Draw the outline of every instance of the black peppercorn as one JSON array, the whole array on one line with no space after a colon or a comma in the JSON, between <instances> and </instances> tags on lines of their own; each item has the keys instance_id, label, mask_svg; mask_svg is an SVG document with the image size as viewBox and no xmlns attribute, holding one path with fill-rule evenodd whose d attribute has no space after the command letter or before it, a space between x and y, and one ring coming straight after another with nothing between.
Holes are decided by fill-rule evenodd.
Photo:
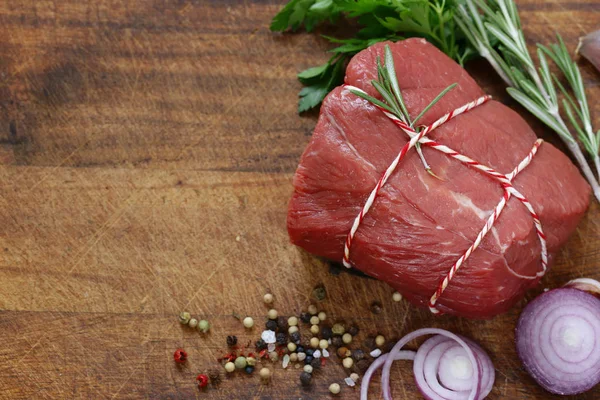
<instances>
[{"instance_id":1,"label":"black peppercorn","mask_svg":"<svg viewBox=\"0 0 600 400\"><path fill-rule=\"evenodd\" d=\"M273 320L268 320L265 325L267 329L272 331L276 331L277 327L277 322Z\"/></svg>"},{"instance_id":2,"label":"black peppercorn","mask_svg":"<svg viewBox=\"0 0 600 400\"><path fill-rule=\"evenodd\" d=\"M342 346L343 345L343 341L341 336L335 336L331 339L332 341L333 346L338 347Z\"/></svg>"},{"instance_id":3,"label":"black peppercorn","mask_svg":"<svg viewBox=\"0 0 600 400\"><path fill-rule=\"evenodd\" d=\"M276 338L276 343L280 345L284 345L287 344L287 336L285 333L279 332L281 333L277 333Z\"/></svg>"},{"instance_id":4,"label":"black peppercorn","mask_svg":"<svg viewBox=\"0 0 600 400\"><path fill-rule=\"evenodd\" d=\"M363 373L369 368L370 364L369 360L363 359L356 363L356 366L361 373Z\"/></svg>"},{"instance_id":5,"label":"black peppercorn","mask_svg":"<svg viewBox=\"0 0 600 400\"><path fill-rule=\"evenodd\" d=\"M220 369L210 369L207 374L212 385L217 385L221 382L221 378Z\"/></svg>"},{"instance_id":6,"label":"black peppercorn","mask_svg":"<svg viewBox=\"0 0 600 400\"><path fill-rule=\"evenodd\" d=\"M306 365L307 364L311 364L311 363L314 359L315 358L311 355L307 355L304 361Z\"/></svg>"},{"instance_id":7,"label":"black peppercorn","mask_svg":"<svg viewBox=\"0 0 600 400\"><path fill-rule=\"evenodd\" d=\"M303 312L300 316L300 320L305 323L310 323L311 315L309 313Z\"/></svg>"},{"instance_id":8,"label":"black peppercorn","mask_svg":"<svg viewBox=\"0 0 600 400\"><path fill-rule=\"evenodd\" d=\"M277 325L280 331L287 331L288 329L288 318L283 316L279 316L277 319Z\"/></svg>"},{"instance_id":9,"label":"black peppercorn","mask_svg":"<svg viewBox=\"0 0 600 400\"><path fill-rule=\"evenodd\" d=\"M360 361L360 360L364 359L365 355L364 351L360 349L355 349L357 350L352 351L352 358L356 361Z\"/></svg>"},{"instance_id":10,"label":"black peppercorn","mask_svg":"<svg viewBox=\"0 0 600 400\"><path fill-rule=\"evenodd\" d=\"M348 333L353 336L356 336L360 330L354 325L349 328Z\"/></svg>"},{"instance_id":11,"label":"black peppercorn","mask_svg":"<svg viewBox=\"0 0 600 400\"><path fill-rule=\"evenodd\" d=\"M376 348L375 339L376 338L370 337L369 337L364 340L364 347L368 348L366 349L372 350Z\"/></svg>"},{"instance_id":12,"label":"black peppercorn","mask_svg":"<svg viewBox=\"0 0 600 400\"><path fill-rule=\"evenodd\" d=\"M237 337L234 335L229 335L228 337L227 335L226 341L228 346L235 346L237 343Z\"/></svg>"},{"instance_id":13,"label":"black peppercorn","mask_svg":"<svg viewBox=\"0 0 600 400\"><path fill-rule=\"evenodd\" d=\"M296 352L301 353L303 353L305 350L303 346L297 346Z\"/></svg>"},{"instance_id":14,"label":"black peppercorn","mask_svg":"<svg viewBox=\"0 0 600 400\"><path fill-rule=\"evenodd\" d=\"M309 356L313 356L314 352L314 350L313 349L309 349L305 351L308 357Z\"/></svg>"},{"instance_id":15,"label":"black peppercorn","mask_svg":"<svg viewBox=\"0 0 600 400\"><path fill-rule=\"evenodd\" d=\"M251 374L254 370L254 366L247 366L245 367L245 371L247 374Z\"/></svg>"},{"instance_id":16,"label":"black peppercorn","mask_svg":"<svg viewBox=\"0 0 600 400\"><path fill-rule=\"evenodd\" d=\"M297 331L290 334L290 340L296 344L297 344L300 342L301 338L301 334Z\"/></svg>"},{"instance_id":17,"label":"black peppercorn","mask_svg":"<svg viewBox=\"0 0 600 400\"><path fill-rule=\"evenodd\" d=\"M320 285L313 289L313 296L319 301L323 301L326 297L327 294L324 286Z\"/></svg>"},{"instance_id":18,"label":"black peppercorn","mask_svg":"<svg viewBox=\"0 0 600 400\"><path fill-rule=\"evenodd\" d=\"M255 346L256 350L262 350L267 348L267 345L264 340L260 339L259 340L255 342Z\"/></svg>"},{"instance_id":19,"label":"black peppercorn","mask_svg":"<svg viewBox=\"0 0 600 400\"><path fill-rule=\"evenodd\" d=\"M382 311L382 307L381 303L375 301L371 304L370 308L371 312L375 314L380 314Z\"/></svg>"},{"instance_id":20,"label":"black peppercorn","mask_svg":"<svg viewBox=\"0 0 600 400\"><path fill-rule=\"evenodd\" d=\"M303 386L309 386L311 383L312 376L310 373L303 371L300 375L300 381Z\"/></svg>"},{"instance_id":21,"label":"black peppercorn","mask_svg":"<svg viewBox=\"0 0 600 400\"><path fill-rule=\"evenodd\" d=\"M316 370L320 368L321 366L321 364L320 359L314 358L313 359L310 364L313 368L313 370Z\"/></svg>"},{"instance_id":22,"label":"black peppercorn","mask_svg":"<svg viewBox=\"0 0 600 400\"><path fill-rule=\"evenodd\" d=\"M321 334L322 338L327 340L331 338L332 338L333 334L331 327L324 326L321 330Z\"/></svg>"}]
</instances>

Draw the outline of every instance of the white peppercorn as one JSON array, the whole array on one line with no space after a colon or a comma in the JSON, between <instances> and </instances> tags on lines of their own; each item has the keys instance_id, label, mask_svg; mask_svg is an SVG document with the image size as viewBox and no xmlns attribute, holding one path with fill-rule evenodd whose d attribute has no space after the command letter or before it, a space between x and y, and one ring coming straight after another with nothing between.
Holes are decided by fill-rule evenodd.
<instances>
[{"instance_id":1,"label":"white peppercorn","mask_svg":"<svg viewBox=\"0 0 600 400\"><path fill-rule=\"evenodd\" d=\"M294 316L292 316L288 318L288 325L291 326L297 326L298 324L298 318Z\"/></svg>"},{"instance_id":2,"label":"white peppercorn","mask_svg":"<svg viewBox=\"0 0 600 400\"><path fill-rule=\"evenodd\" d=\"M268 293L266 294L265 294L263 299L265 304L270 304L272 303L274 298L272 294Z\"/></svg>"},{"instance_id":3,"label":"white peppercorn","mask_svg":"<svg viewBox=\"0 0 600 400\"><path fill-rule=\"evenodd\" d=\"M227 372L229 373L234 371L235 369L235 364L232 362L227 362L224 367L226 371Z\"/></svg>"},{"instance_id":4,"label":"white peppercorn","mask_svg":"<svg viewBox=\"0 0 600 400\"><path fill-rule=\"evenodd\" d=\"M303 367L303 370L308 373L312 373L313 371L313 367L309 364L308 364Z\"/></svg>"},{"instance_id":5,"label":"white peppercorn","mask_svg":"<svg viewBox=\"0 0 600 400\"><path fill-rule=\"evenodd\" d=\"M271 375L271 372L268 368L264 367L266 368L262 368L259 372L260 377L265 380L267 380L269 379Z\"/></svg>"},{"instance_id":6,"label":"white peppercorn","mask_svg":"<svg viewBox=\"0 0 600 400\"><path fill-rule=\"evenodd\" d=\"M288 332L290 335L296 332L298 332L298 327L296 326L291 326L288 328Z\"/></svg>"},{"instance_id":7,"label":"white peppercorn","mask_svg":"<svg viewBox=\"0 0 600 400\"><path fill-rule=\"evenodd\" d=\"M329 387L329 391L333 394L339 394L341 390L341 389L340 385L336 383L332 383Z\"/></svg>"},{"instance_id":8,"label":"white peppercorn","mask_svg":"<svg viewBox=\"0 0 600 400\"><path fill-rule=\"evenodd\" d=\"M315 335L319 333L319 326L317 325L312 325L310 329L310 332Z\"/></svg>"},{"instance_id":9,"label":"white peppercorn","mask_svg":"<svg viewBox=\"0 0 600 400\"><path fill-rule=\"evenodd\" d=\"M329 345L329 344L328 340L323 339L319 341L319 347L322 349L327 349Z\"/></svg>"},{"instance_id":10,"label":"white peppercorn","mask_svg":"<svg viewBox=\"0 0 600 400\"><path fill-rule=\"evenodd\" d=\"M349 333L344 333L342 337L342 340L344 344L348 344L352 342L352 335Z\"/></svg>"},{"instance_id":11,"label":"white peppercorn","mask_svg":"<svg viewBox=\"0 0 600 400\"><path fill-rule=\"evenodd\" d=\"M270 309L267 315L269 319L273 320L277 319L278 315L278 314L277 310L273 309Z\"/></svg>"},{"instance_id":12,"label":"white peppercorn","mask_svg":"<svg viewBox=\"0 0 600 400\"><path fill-rule=\"evenodd\" d=\"M347 357L343 359L342 363L344 367L344 368L351 369L354 363L353 359L351 357Z\"/></svg>"},{"instance_id":13,"label":"white peppercorn","mask_svg":"<svg viewBox=\"0 0 600 400\"><path fill-rule=\"evenodd\" d=\"M316 315L318 311L316 306L311 304L308 308L308 312L312 315Z\"/></svg>"},{"instance_id":14,"label":"white peppercorn","mask_svg":"<svg viewBox=\"0 0 600 400\"><path fill-rule=\"evenodd\" d=\"M188 326L192 328L196 328L198 325L198 320L194 318L191 318L188 323Z\"/></svg>"},{"instance_id":15,"label":"white peppercorn","mask_svg":"<svg viewBox=\"0 0 600 400\"><path fill-rule=\"evenodd\" d=\"M322 311L318 313L318 317L320 321L322 321L326 320L326 313Z\"/></svg>"},{"instance_id":16,"label":"white peppercorn","mask_svg":"<svg viewBox=\"0 0 600 400\"><path fill-rule=\"evenodd\" d=\"M375 342L376 346L380 347L384 345L385 344L385 340L384 336L380 335L379 335L375 338Z\"/></svg>"},{"instance_id":17,"label":"white peppercorn","mask_svg":"<svg viewBox=\"0 0 600 400\"><path fill-rule=\"evenodd\" d=\"M318 348L319 346L319 339L316 337L314 337L310 339L310 346L313 348Z\"/></svg>"},{"instance_id":18,"label":"white peppercorn","mask_svg":"<svg viewBox=\"0 0 600 400\"><path fill-rule=\"evenodd\" d=\"M398 292L397 291L393 293L392 297L393 301L398 302L400 302L402 299L402 295Z\"/></svg>"},{"instance_id":19,"label":"white peppercorn","mask_svg":"<svg viewBox=\"0 0 600 400\"><path fill-rule=\"evenodd\" d=\"M310 323L313 325L318 325L320 322L321 321L318 316L313 316L312 318L311 316Z\"/></svg>"},{"instance_id":20,"label":"white peppercorn","mask_svg":"<svg viewBox=\"0 0 600 400\"><path fill-rule=\"evenodd\" d=\"M243 324L245 328L249 329L253 327L254 323L253 319L250 317L245 317L243 321Z\"/></svg>"},{"instance_id":21,"label":"white peppercorn","mask_svg":"<svg viewBox=\"0 0 600 400\"><path fill-rule=\"evenodd\" d=\"M297 348L297 345L294 343L291 342L287 344L287 347L290 352L294 352Z\"/></svg>"}]
</instances>

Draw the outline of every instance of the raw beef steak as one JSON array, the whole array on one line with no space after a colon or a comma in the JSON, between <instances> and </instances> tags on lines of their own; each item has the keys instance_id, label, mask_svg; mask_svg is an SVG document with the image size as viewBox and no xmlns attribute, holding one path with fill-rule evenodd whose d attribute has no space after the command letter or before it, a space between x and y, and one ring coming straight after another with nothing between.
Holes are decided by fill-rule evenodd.
<instances>
[{"instance_id":1,"label":"raw beef steak","mask_svg":"<svg viewBox=\"0 0 600 400\"><path fill-rule=\"evenodd\" d=\"M440 180L427 174L415 150L410 151L378 195L373 206L358 229L350 251L351 264L365 273L387 282L414 304L425 307L444 275L472 243L504 193L498 182L430 148L423 148L425 157ZM353 222L378 180L407 140L407 136L376 108L339 86L324 101L312 139L303 154L294 178L294 193L289 205L288 228L292 242L314 254L336 261L342 260L345 239ZM540 245L531 216L519 200L512 198L491 231L455 276L436 305L441 312L475 318L488 318L508 310L540 278L532 279L541 268ZM445 114L483 95L482 90L465 70L423 39L409 39L396 43L379 43L357 54L348 65L345 82L378 97L370 82L376 78L376 56L384 57L384 45L390 45L393 54L399 83L410 113L413 118L443 89L456 81L457 86L429 111L419 123L429 124ZM573 231L588 206L590 189L576 168L566 156L549 143L543 143L530 165L514 179L514 187L527 197L540 217L546 234L550 260ZM516 112L493 100L448 122L430 134L431 138L505 174L509 173L530 151L536 139L534 132Z\"/></svg>"}]
</instances>

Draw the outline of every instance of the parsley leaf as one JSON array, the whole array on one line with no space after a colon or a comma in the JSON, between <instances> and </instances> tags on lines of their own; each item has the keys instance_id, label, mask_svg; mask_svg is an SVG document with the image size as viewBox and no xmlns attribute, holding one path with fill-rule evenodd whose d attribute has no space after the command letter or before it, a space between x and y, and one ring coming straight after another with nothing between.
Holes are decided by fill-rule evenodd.
<instances>
[{"instance_id":1,"label":"parsley leaf","mask_svg":"<svg viewBox=\"0 0 600 400\"><path fill-rule=\"evenodd\" d=\"M301 72L298 76L299 80L307 86L302 89L299 94L298 113L302 113L319 105L330 91L343 82L344 73L346 61L346 57L338 58L334 57L325 64L317 67L313 67Z\"/></svg>"}]
</instances>

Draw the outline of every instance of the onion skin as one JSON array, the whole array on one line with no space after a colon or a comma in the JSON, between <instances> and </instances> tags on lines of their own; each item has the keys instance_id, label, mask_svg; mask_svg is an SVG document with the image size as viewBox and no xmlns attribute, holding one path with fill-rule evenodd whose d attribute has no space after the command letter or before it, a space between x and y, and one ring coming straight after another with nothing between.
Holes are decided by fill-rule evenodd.
<instances>
[{"instance_id":1,"label":"onion skin","mask_svg":"<svg viewBox=\"0 0 600 400\"><path fill-rule=\"evenodd\" d=\"M600 299L600 282L593 279L587 278L579 278L569 281L562 287L566 287L581 290L590 294Z\"/></svg>"},{"instance_id":2,"label":"onion skin","mask_svg":"<svg viewBox=\"0 0 600 400\"><path fill-rule=\"evenodd\" d=\"M579 43L576 52L585 58L594 65L597 70L600 71L600 29L587 35L579 39Z\"/></svg>"},{"instance_id":3,"label":"onion skin","mask_svg":"<svg viewBox=\"0 0 600 400\"><path fill-rule=\"evenodd\" d=\"M536 298L527 305L520 316L516 329L516 345L518 354L525 368L537 383L551 393L566 395L582 393L590 389L600 382L600 299L584 291L571 288L559 288L544 293Z\"/></svg>"}]
</instances>

